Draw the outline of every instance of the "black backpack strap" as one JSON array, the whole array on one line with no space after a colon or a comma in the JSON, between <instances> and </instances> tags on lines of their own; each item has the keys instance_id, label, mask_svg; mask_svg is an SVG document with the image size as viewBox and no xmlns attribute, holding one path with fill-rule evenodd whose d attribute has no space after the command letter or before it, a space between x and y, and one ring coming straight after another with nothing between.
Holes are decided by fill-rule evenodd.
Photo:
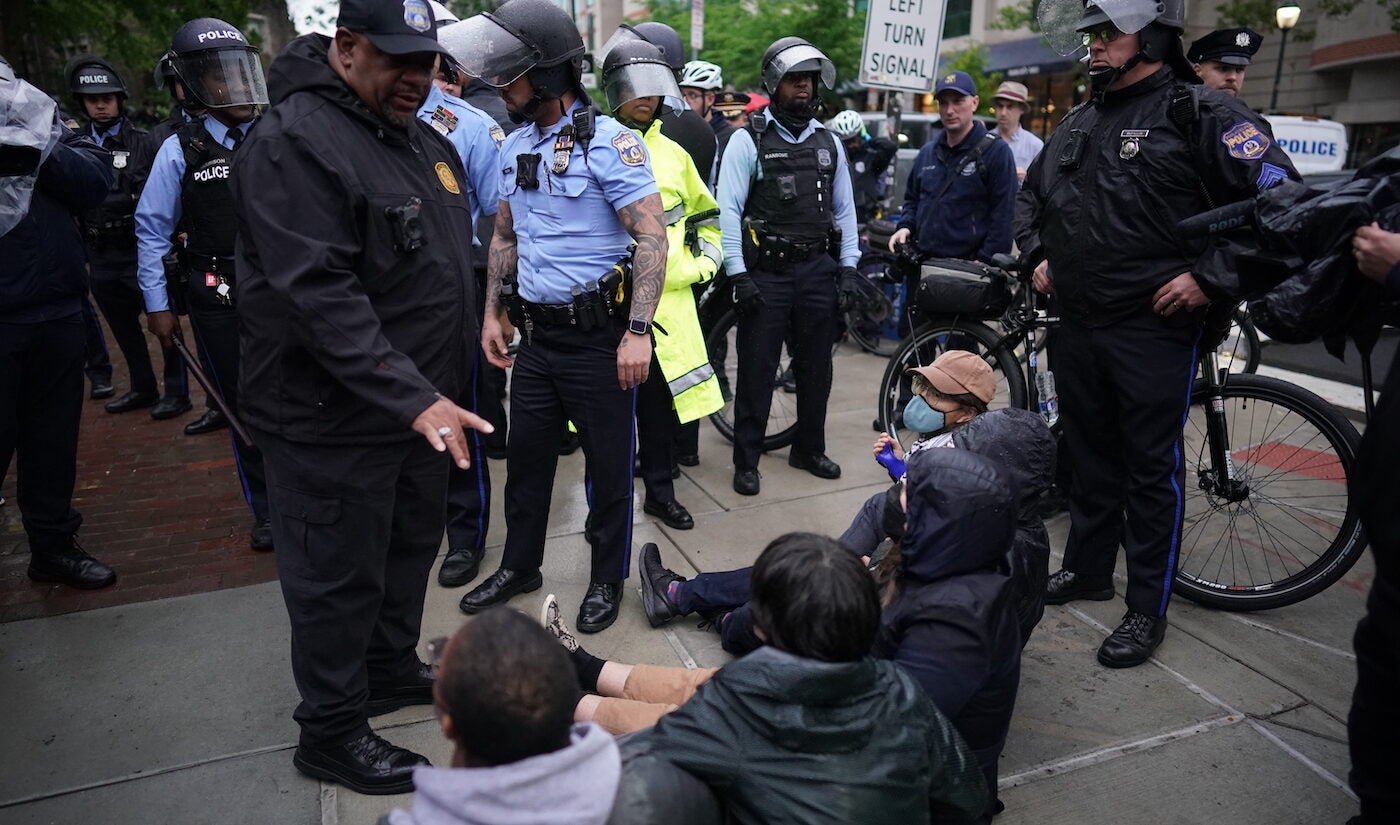
<instances>
[{"instance_id":1,"label":"black backpack strap","mask_svg":"<svg viewBox=\"0 0 1400 825\"><path fill-rule=\"evenodd\" d=\"M1201 172L1205 165L1199 156L1199 104L1198 87L1193 84L1179 84L1172 90L1168 110L1169 120L1182 132L1188 143L1195 173L1197 186L1209 209L1215 209L1216 205L1205 184Z\"/></svg>"}]
</instances>

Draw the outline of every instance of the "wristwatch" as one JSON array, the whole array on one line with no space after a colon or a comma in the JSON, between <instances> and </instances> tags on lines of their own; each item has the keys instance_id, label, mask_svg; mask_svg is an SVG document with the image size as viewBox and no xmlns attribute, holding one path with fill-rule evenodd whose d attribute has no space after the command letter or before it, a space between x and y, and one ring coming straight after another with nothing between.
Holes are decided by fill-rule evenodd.
<instances>
[{"instance_id":1,"label":"wristwatch","mask_svg":"<svg viewBox=\"0 0 1400 825\"><path fill-rule=\"evenodd\" d=\"M628 324L628 331L634 334L641 335L645 335L649 333L651 324L646 320L638 318L630 318Z\"/></svg>"}]
</instances>

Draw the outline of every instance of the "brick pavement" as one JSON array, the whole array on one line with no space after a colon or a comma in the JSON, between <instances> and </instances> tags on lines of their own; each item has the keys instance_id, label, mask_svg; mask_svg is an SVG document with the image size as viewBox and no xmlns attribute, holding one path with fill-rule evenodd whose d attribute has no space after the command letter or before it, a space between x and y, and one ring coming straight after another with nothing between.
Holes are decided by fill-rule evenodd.
<instances>
[{"instance_id":1,"label":"brick pavement","mask_svg":"<svg viewBox=\"0 0 1400 825\"><path fill-rule=\"evenodd\" d=\"M118 571L118 582L105 590L86 592L60 586L30 582L25 574L29 553L16 502L14 468L0 485L0 492L8 501L0 510L0 623L267 582L277 578L273 555L249 550L247 536L251 521L236 473L227 430L199 436L185 436L182 426L204 412L204 396L191 376L193 410L181 418L154 422L145 409L119 415L105 413L102 400L85 400L81 426L74 506L85 518L79 537L85 549ZM126 365L109 334L117 396L126 391ZM148 336L154 364L160 365L157 343Z\"/></svg>"}]
</instances>

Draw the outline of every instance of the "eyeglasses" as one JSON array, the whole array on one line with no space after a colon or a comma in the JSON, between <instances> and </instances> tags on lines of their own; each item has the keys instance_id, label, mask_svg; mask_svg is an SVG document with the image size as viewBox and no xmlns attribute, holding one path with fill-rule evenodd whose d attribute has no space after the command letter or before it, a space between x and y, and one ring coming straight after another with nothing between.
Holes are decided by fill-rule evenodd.
<instances>
[{"instance_id":1,"label":"eyeglasses","mask_svg":"<svg viewBox=\"0 0 1400 825\"><path fill-rule=\"evenodd\" d=\"M1084 46L1091 47L1095 40L1101 40L1106 44L1112 43L1124 35L1125 33L1113 27L1108 27L1101 30L1085 32L1081 35Z\"/></svg>"},{"instance_id":2,"label":"eyeglasses","mask_svg":"<svg viewBox=\"0 0 1400 825\"><path fill-rule=\"evenodd\" d=\"M928 393L938 399L956 400L950 396L940 391L921 375L917 373L911 377L911 387L914 393L921 395Z\"/></svg>"},{"instance_id":3,"label":"eyeglasses","mask_svg":"<svg viewBox=\"0 0 1400 825\"><path fill-rule=\"evenodd\" d=\"M687 100L699 100L703 99L703 92L690 89L686 89L682 91L682 96Z\"/></svg>"}]
</instances>

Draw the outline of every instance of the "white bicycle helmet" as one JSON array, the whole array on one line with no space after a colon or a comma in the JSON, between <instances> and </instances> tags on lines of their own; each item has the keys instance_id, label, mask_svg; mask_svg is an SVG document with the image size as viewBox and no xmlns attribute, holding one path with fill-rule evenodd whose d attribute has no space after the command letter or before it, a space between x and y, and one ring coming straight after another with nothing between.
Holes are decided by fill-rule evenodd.
<instances>
[{"instance_id":1,"label":"white bicycle helmet","mask_svg":"<svg viewBox=\"0 0 1400 825\"><path fill-rule=\"evenodd\" d=\"M826 128L842 140L862 135L865 129L864 122L858 113L849 109L840 112L826 123Z\"/></svg>"},{"instance_id":2,"label":"white bicycle helmet","mask_svg":"<svg viewBox=\"0 0 1400 825\"><path fill-rule=\"evenodd\" d=\"M697 88L708 91L716 91L722 88L723 84L721 66L706 61L695 60L685 63L678 84L679 86Z\"/></svg>"}]
</instances>

